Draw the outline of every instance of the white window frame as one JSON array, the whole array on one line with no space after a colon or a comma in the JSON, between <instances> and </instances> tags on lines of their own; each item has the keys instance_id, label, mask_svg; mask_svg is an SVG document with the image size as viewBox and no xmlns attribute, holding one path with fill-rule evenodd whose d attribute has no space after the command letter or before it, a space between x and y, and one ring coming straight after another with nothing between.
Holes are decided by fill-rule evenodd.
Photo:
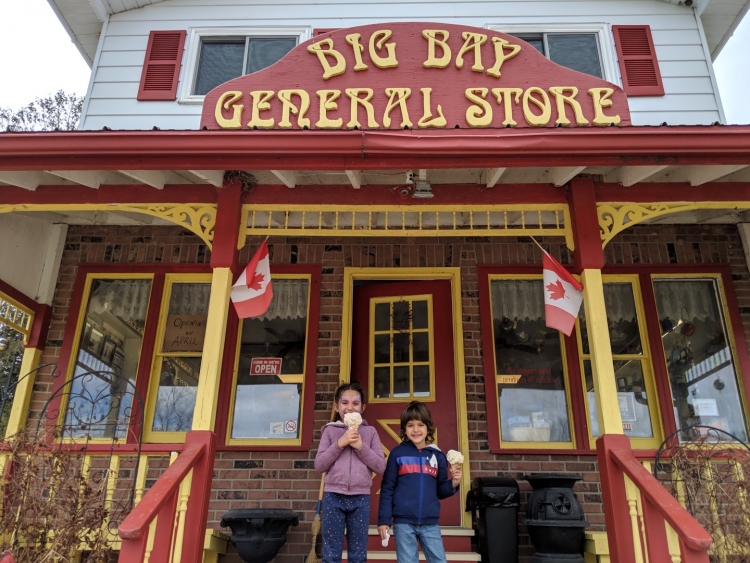
<instances>
[{"instance_id":1,"label":"white window frame","mask_svg":"<svg viewBox=\"0 0 750 563\"><path fill-rule=\"evenodd\" d=\"M508 24L494 23L485 25L486 29L515 35L562 34L568 33L573 34L587 33L597 35L598 45L604 80L622 87L622 84L618 67L616 63L616 55L614 41L610 23L550 23L528 24Z\"/></svg>"},{"instance_id":2,"label":"white window frame","mask_svg":"<svg viewBox=\"0 0 750 563\"><path fill-rule=\"evenodd\" d=\"M304 27L228 27L206 28L189 28L187 52L183 75L180 81L178 103L185 104L202 104L205 97L204 95L193 95L192 91L197 78L198 60L201 42L204 38L231 37L245 38L249 37L266 38L272 37L285 38L293 37L297 39L297 46L312 36L312 27L306 26Z\"/></svg>"}]
</instances>

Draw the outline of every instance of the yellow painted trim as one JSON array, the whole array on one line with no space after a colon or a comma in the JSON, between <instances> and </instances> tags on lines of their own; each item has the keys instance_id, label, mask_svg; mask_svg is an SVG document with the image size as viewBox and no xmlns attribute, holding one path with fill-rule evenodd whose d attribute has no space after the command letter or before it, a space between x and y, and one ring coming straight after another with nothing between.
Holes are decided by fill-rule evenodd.
<instances>
[{"instance_id":1,"label":"yellow painted trim","mask_svg":"<svg viewBox=\"0 0 750 563\"><path fill-rule=\"evenodd\" d=\"M34 318L34 311L26 307L8 295L0 291L0 305L5 303L16 310L22 312L23 316L20 323L15 321L9 307L4 314L0 315L0 322L9 326L9 327L23 335L23 342L26 344L29 338Z\"/></svg>"},{"instance_id":2,"label":"yellow painted trim","mask_svg":"<svg viewBox=\"0 0 750 563\"><path fill-rule=\"evenodd\" d=\"M370 309L368 343L369 347L368 364L368 402L381 403L403 402L408 399L417 400L424 402L435 402L434 329L434 316L432 295L428 294L421 295L409 295L407 300L410 304L417 300L423 300L428 302L428 325L426 329L410 329L409 335L417 333L428 333L429 358L427 362L417 362L417 365L426 365L429 369L429 385L430 391L429 395L415 396L413 388L413 368L415 363L411 358L406 362L394 363L392 354L388 366L391 370L390 383L391 396L395 388L395 367L410 367L410 396L402 397L374 398L374 362L375 342L374 335L379 334L388 334L390 338L390 344L393 345L393 336L399 332L390 328L385 331L375 331L375 304L388 303L391 307L400 297L382 297L370 299ZM384 367L383 363L377 367Z\"/></svg>"},{"instance_id":3,"label":"yellow painted trim","mask_svg":"<svg viewBox=\"0 0 750 563\"><path fill-rule=\"evenodd\" d=\"M352 330L354 281L358 279L375 280L429 280L446 279L451 281L453 318L454 359L456 379L457 423L458 449L464 454L465 460L460 490L466 491L470 489L471 480L467 406L466 401L465 361L463 339L461 272L460 267L445 267L443 268L344 268L342 323L340 378L342 382L350 382L351 372ZM471 514L464 512L465 498L463 494L461 499L462 527L471 528Z\"/></svg>"},{"instance_id":4,"label":"yellow painted trim","mask_svg":"<svg viewBox=\"0 0 750 563\"><path fill-rule=\"evenodd\" d=\"M190 283L210 283L212 279L212 274L166 274L160 304L157 328L153 351L147 396L145 402L145 410L143 434L143 441L157 443L182 443L185 439L186 432L169 431L153 431L153 425L159 389L161 365L165 358L202 357L202 352L189 352L167 353L161 351L165 333L172 289L174 285ZM205 338L208 339L208 327ZM200 399L197 395L196 402Z\"/></svg>"},{"instance_id":5,"label":"yellow painted trim","mask_svg":"<svg viewBox=\"0 0 750 563\"><path fill-rule=\"evenodd\" d=\"M627 229L648 220L670 214L701 209L725 209L729 210L750 209L750 201L737 201L735 202L676 202L643 204L620 202L597 203L597 212L603 249L617 234Z\"/></svg>"},{"instance_id":6,"label":"yellow painted trim","mask_svg":"<svg viewBox=\"0 0 750 563\"><path fill-rule=\"evenodd\" d=\"M65 382L67 383L74 376L78 354L81 345L82 329L86 320L86 312L89 302L92 284L94 280L131 280L135 279L150 280L151 284L149 291L149 304L147 308L145 317L147 320L150 313L151 298L152 296L154 274L101 273L91 273L86 276L75 331L75 335L71 350L72 350L66 370L66 375ZM61 400L57 424L63 424L67 412L67 393ZM89 443L99 443L110 442L110 439L98 438L88 438ZM140 366L141 360L140 352L142 352L143 340L139 352L139 360L136 366L136 375Z\"/></svg>"},{"instance_id":7,"label":"yellow painted trim","mask_svg":"<svg viewBox=\"0 0 750 563\"><path fill-rule=\"evenodd\" d=\"M37 375L34 371L38 366L44 349L30 348L25 348L20 368L20 378L14 392L13 399L5 434L7 436L11 436L21 432L24 428L27 420L31 398Z\"/></svg>"},{"instance_id":8,"label":"yellow painted trim","mask_svg":"<svg viewBox=\"0 0 750 563\"><path fill-rule=\"evenodd\" d=\"M134 501L134 505L136 505L142 500L145 490L148 470L149 456L146 454L141 454L138 459L136 471L136 480Z\"/></svg>"},{"instance_id":9,"label":"yellow painted trim","mask_svg":"<svg viewBox=\"0 0 750 563\"><path fill-rule=\"evenodd\" d=\"M206 330L197 395L192 427L193 430L214 430L223 353L225 340L227 319L233 275L230 268L215 268L213 272Z\"/></svg>"},{"instance_id":10,"label":"yellow painted trim","mask_svg":"<svg viewBox=\"0 0 750 563\"><path fill-rule=\"evenodd\" d=\"M631 446L636 449L657 449L663 441L664 436L661 413L653 368L653 360L646 322L646 316L640 284L640 279L638 275L602 275L602 292L604 285L611 283L629 283L632 289L638 322L639 332L641 339L642 354L621 354L613 355L613 361L630 360L640 361L641 365L647 397L655 399L649 401L649 413L651 420L653 436L649 438L630 437ZM586 388L584 362L590 359L590 355L583 352L580 321L576 325L581 377L587 421L590 421L590 411ZM596 448L596 438L592 434L589 426L589 442L592 449Z\"/></svg>"},{"instance_id":11,"label":"yellow painted trim","mask_svg":"<svg viewBox=\"0 0 750 563\"><path fill-rule=\"evenodd\" d=\"M298 422L298 439L287 439L231 438L233 427L240 356L243 322L242 318L238 327L234 358L231 391L227 424L226 445L286 446L299 446L302 442L302 430L304 422L304 400L306 389L305 374L288 374L279 376L283 383L301 383L302 387L300 399L300 416ZM291 279L303 279L308 281L308 293L305 347L302 366L306 370L310 339L309 328L309 315L311 299L312 278L310 274L272 274L272 280ZM308 375L314 379L315 374Z\"/></svg>"},{"instance_id":12,"label":"yellow painted trim","mask_svg":"<svg viewBox=\"0 0 750 563\"><path fill-rule=\"evenodd\" d=\"M165 203L163 204L22 204L0 205L0 214L12 212L67 211L99 211L130 212L144 214L160 218L181 226L199 236L211 250L212 247L217 210L217 204L201 204Z\"/></svg>"},{"instance_id":13,"label":"yellow painted trim","mask_svg":"<svg viewBox=\"0 0 750 563\"><path fill-rule=\"evenodd\" d=\"M581 276L581 280L584 287L583 294L586 313L591 364L598 413L600 434L623 434L622 421L620 412L613 366L613 361L608 329L601 271L596 269L584 269Z\"/></svg>"},{"instance_id":14,"label":"yellow painted trim","mask_svg":"<svg viewBox=\"0 0 750 563\"><path fill-rule=\"evenodd\" d=\"M497 417L501 449L575 449L576 445L573 423L573 414L570 391L570 384L566 352L562 334L559 334L564 383L565 383L566 407L568 418L568 427L571 438L570 442L520 442L510 441L503 443L502 438L502 427L499 396L497 396L497 385L493 386L496 394L498 409L493 415ZM488 287L490 287L490 304L492 304L491 285L492 281L499 280L541 280L543 275L510 274L506 275L498 274L489 274L488 279ZM494 346L491 352L493 356L493 366L497 365ZM494 343L494 321L492 327L492 339ZM495 374L496 380L500 377L505 374ZM492 306L489 314L492 315Z\"/></svg>"},{"instance_id":15,"label":"yellow painted trim","mask_svg":"<svg viewBox=\"0 0 750 563\"><path fill-rule=\"evenodd\" d=\"M179 503L177 507L176 521L174 525L174 541L172 545L172 556L169 561L178 562L182 560L182 551L185 529L185 523L188 503L193 475L193 470L191 469L181 483L179 489Z\"/></svg>"},{"instance_id":16,"label":"yellow painted trim","mask_svg":"<svg viewBox=\"0 0 750 563\"><path fill-rule=\"evenodd\" d=\"M250 212L251 206L243 205L241 209L241 215L240 230L238 234L238 242L237 247L239 251L245 246L247 238L247 227L248 219Z\"/></svg>"},{"instance_id":17,"label":"yellow painted trim","mask_svg":"<svg viewBox=\"0 0 750 563\"><path fill-rule=\"evenodd\" d=\"M718 290L721 310L723 317L723 324L730 348L732 356L732 363L735 370L736 384L738 388L740 396L740 402L743 409L744 420L748 420L748 414L750 414L750 399L748 395L749 390L745 388L740 362L738 360L739 356L734 331L732 330L730 312L727 303L726 292L721 274L715 273L696 273L692 274L652 274L651 279L652 289L655 281L664 279L681 280L706 280L714 281ZM665 363L667 358L662 358ZM726 447L733 447L728 444Z\"/></svg>"}]
</instances>

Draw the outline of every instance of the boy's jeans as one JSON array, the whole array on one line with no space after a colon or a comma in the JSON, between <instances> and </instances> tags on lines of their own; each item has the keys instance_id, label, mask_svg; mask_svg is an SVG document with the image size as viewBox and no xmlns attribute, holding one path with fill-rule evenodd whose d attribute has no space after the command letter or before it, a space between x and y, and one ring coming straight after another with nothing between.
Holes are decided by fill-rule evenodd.
<instances>
[{"instance_id":1,"label":"boy's jeans","mask_svg":"<svg viewBox=\"0 0 750 563\"><path fill-rule=\"evenodd\" d=\"M418 539L428 563L447 563L445 552L439 525L418 526L404 523L395 523L393 526L396 545L396 551L398 563L419 563L417 541Z\"/></svg>"}]
</instances>

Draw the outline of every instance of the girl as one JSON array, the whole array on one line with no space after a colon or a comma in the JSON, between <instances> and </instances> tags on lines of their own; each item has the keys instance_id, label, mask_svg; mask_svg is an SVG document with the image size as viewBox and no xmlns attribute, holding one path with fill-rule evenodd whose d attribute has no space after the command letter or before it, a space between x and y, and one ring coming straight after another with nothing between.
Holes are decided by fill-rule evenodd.
<instances>
[{"instance_id":1,"label":"girl","mask_svg":"<svg viewBox=\"0 0 750 563\"><path fill-rule=\"evenodd\" d=\"M365 409L363 390L357 381L339 386L335 393L334 406L336 413L334 421L324 426L318 452L315 459L315 468L322 473L326 471L322 515L323 563L340 563L342 559L343 540L346 529L348 556L349 563L366 563L367 554L368 525L370 510L370 491L372 483L372 472L381 473L385 470L385 459L377 431L363 420L359 428L349 428L343 422L346 413L363 413Z\"/></svg>"},{"instance_id":2,"label":"girl","mask_svg":"<svg viewBox=\"0 0 750 563\"><path fill-rule=\"evenodd\" d=\"M389 526L393 523L398 563L419 563L417 539L428 563L446 563L445 551L438 522L440 513L440 500L451 496L457 492L462 474L460 465L451 468L444 454L433 444L435 429L430 412L424 403L412 401L401 414L400 423L402 443L391 451L382 483L378 519L378 529L382 539L387 540Z\"/></svg>"}]
</instances>

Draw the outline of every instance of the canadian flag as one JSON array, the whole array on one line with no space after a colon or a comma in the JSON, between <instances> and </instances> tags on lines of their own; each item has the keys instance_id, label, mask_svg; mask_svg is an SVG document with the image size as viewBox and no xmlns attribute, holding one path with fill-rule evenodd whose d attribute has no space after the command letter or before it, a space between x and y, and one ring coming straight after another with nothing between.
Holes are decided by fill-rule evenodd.
<instances>
[{"instance_id":1,"label":"canadian flag","mask_svg":"<svg viewBox=\"0 0 750 563\"><path fill-rule=\"evenodd\" d=\"M260 316L267 311L273 297L267 241L264 240L232 288L230 296L239 318L247 318Z\"/></svg>"},{"instance_id":2,"label":"canadian flag","mask_svg":"<svg viewBox=\"0 0 750 563\"><path fill-rule=\"evenodd\" d=\"M569 337L574 327L576 319L583 300L582 290L583 286L554 259L544 250L543 263L543 278L546 326L561 331Z\"/></svg>"}]
</instances>

